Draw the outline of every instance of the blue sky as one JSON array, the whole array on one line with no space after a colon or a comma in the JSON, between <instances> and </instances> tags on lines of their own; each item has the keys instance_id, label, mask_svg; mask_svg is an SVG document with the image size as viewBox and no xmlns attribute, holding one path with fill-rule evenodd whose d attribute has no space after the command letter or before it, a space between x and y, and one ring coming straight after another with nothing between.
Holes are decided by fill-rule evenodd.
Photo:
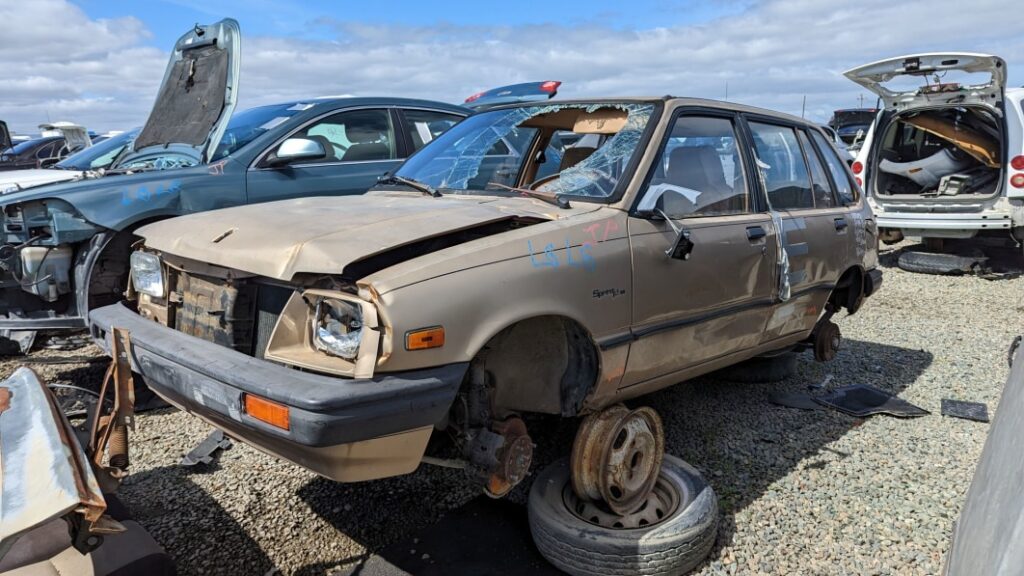
<instances>
[{"instance_id":1,"label":"blue sky","mask_svg":"<svg viewBox=\"0 0 1024 576\"><path fill-rule=\"evenodd\" d=\"M225 16L239 20L242 33L240 108L324 95L403 96L458 102L480 90L519 81L562 80L562 96L675 95L723 99L727 83L729 100L800 115L806 98L806 116L825 123L834 109L874 103L874 96L844 78L843 70L878 59L926 51L969 51L995 53L1008 61L1011 86L1024 84L1024 39L1018 18L1008 17L1007 0L972 0L968 11L961 0L695 0L596 0L584 1L520 0L510 3L458 0L442 3L415 1L344 2L281 0L0 0L0 20L6 24L0 43L0 115L14 130L29 133L47 119L76 121L99 131L142 125L151 110L173 42L195 23L212 23Z\"/></svg>"}]
</instances>

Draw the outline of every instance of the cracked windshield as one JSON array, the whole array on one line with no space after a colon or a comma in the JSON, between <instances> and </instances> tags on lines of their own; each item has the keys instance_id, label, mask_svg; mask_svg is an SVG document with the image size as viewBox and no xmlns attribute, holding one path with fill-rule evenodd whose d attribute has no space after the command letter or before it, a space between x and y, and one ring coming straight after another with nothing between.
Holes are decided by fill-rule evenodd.
<instances>
[{"instance_id":1,"label":"cracked windshield","mask_svg":"<svg viewBox=\"0 0 1024 576\"><path fill-rule=\"evenodd\" d=\"M535 191L549 194L601 198L611 197L638 145L654 110L653 104L627 103L611 103L595 105L547 105L488 111L472 116L444 134L406 162L395 175L427 185L444 193L461 193Z\"/></svg>"}]
</instances>

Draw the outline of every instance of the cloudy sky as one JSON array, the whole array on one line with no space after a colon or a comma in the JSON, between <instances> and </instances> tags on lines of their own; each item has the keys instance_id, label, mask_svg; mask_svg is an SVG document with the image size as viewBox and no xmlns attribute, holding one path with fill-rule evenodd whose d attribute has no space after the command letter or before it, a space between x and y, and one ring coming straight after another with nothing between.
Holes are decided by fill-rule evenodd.
<instances>
[{"instance_id":1,"label":"cloudy sky","mask_svg":"<svg viewBox=\"0 0 1024 576\"><path fill-rule=\"evenodd\" d=\"M141 125L148 115L173 42L195 22L211 23L225 16L240 20L243 38L240 107L334 94L415 96L457 102L486 87L531 80L562 79L564 96L673 94L724 99L745 103L800 114L805 95L807 116L824 122L834 109L873 103L875 98L841 76L843 69L880 58L922 51L973 51L995 53L1007 59L1011 85L1024 85L1024 36L1010 0L894 2L890 0L829 1L823 0L593 0L569 2L518 0L513 4L460 0L442 3L409 1L173 0L138 2L106 0L0 0L0 61L0 117L16 131L30 133L45 120L74 120L101 131Z\"/></svg>"}]
</instances>

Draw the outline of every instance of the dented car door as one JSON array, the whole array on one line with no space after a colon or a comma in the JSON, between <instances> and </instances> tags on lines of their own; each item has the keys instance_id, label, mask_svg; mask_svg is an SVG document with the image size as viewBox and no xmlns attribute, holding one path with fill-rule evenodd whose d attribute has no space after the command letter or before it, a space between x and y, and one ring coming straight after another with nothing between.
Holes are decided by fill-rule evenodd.
<instances>
[{"instance_id":1,"label":"dented car door","mask_svg":"<svg viewBox=\"0 0 1024 576\"><path fill-rule=\"evenodd\" d=\"M623 387L637 385L736 352L757 346L773 298L777 242L770 216L762 210L747 170L751 160L739 137L734 116L682 114L674 121L640 199L637 212L628 222L633 258L633 333L636 340L631 349Z\"/></svg>"}]
</instances>

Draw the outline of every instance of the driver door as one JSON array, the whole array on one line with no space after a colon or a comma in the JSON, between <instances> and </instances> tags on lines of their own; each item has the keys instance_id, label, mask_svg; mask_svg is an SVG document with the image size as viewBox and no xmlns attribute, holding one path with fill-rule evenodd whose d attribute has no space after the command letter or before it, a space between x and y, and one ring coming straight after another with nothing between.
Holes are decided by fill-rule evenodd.
<instances>
[{"instance_id":1,"label":"driver door","mask_svg":"<svg viewBox=\"0 0 1024 576\"><path fill-rule=\"evenodd\" d=\"M672 256L665 254L677 238L675 230L664 218L630 215L628 226L633 262L633 332L636 340L631 346L623 387L650 384L652 390L661 386L652 380L695 367L715 359L759 345L774 293L777 238L770 216L764 210L749 176L752 159L738 134L736 118L732 114L706 115L689 113L678 115L662 147L645 190L641 191L641 207L660 196L657 207L688 235L689 247Z\"/></svg>"},{"instance_id":2,"label":"driver door","mask_svg":"<svg viewBox=\"0 0 1024 576\"><path fill-rule=\"evenodd\" d=\"M313 140L320 143L326 151L325 158L301 161L283 166L270 166L267 160L281 143L275 143L247 173L247 194L249 204L299 197L361 194L374 185L379 177L400 164L394 119L388 108L373 108L341 111L315 120L287 137Z\"/></svg>"}]
</instances>

